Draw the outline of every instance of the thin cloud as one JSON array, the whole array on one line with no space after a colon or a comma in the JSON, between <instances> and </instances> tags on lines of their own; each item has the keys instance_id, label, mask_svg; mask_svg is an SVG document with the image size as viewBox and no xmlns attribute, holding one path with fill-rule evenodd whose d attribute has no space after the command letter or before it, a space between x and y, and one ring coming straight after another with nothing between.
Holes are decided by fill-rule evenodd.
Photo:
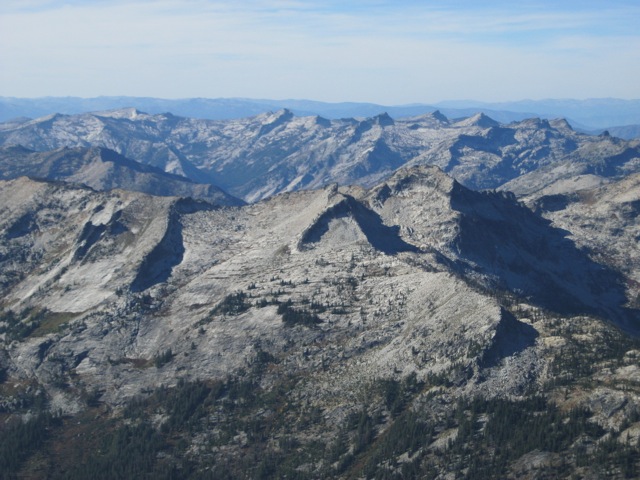
<instances>
[{"instance_id":1,"label":"thin cloud","mask_svg":"<svg viewBox=\"0 0 640 480\"><path fill-rule=\"evenodd\" d=\"M640 34L635 27L640 8L629 2L610 2L598 10L596 2L566 2L559 9L548 2L508 5L501 2L464 2L373 1L335 2L250 0L244 3L212 0L112 1L52 2L7 0L0 8L0 89L7 95L21 96L54 95L142 95L171 97L208 96L231 96L276 98L293 97L335 101L350 100L402 103L473 97L485 100L568 95L638 97L638 88L626 78L637 78L640 68ZM603 64L607 68L608 85L594 78Z\"/></svg>"}]
</instances>

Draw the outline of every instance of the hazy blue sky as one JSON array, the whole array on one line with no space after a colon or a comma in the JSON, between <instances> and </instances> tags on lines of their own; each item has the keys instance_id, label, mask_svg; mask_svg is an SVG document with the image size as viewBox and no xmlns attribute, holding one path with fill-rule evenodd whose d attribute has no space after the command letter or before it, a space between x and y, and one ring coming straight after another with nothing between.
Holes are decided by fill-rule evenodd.
<instances>
[{"instance_id":1,"label":"hazy blue sky","mask_svg":"<svg viewBox=\"0 0 640 480\"><path fill-rule=\"evenodd\" d=\"M385 104L426 103L450 99L472 99L488 101L549 98L640 97L640 1L600 1L578 0L504 1L333 0L325 1L269 0L222 1L208 0L1 0L0 5L0 95L20 97L126 95L171 98L201 97L302 98L326 101L367 101Z\"/></svg>"}]
</instances>

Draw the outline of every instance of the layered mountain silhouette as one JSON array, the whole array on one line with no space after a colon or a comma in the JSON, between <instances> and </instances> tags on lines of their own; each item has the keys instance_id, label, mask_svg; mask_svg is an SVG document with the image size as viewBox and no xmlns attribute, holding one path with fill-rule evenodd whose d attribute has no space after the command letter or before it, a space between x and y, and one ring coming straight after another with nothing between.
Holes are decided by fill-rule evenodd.
<instances>
[{"instance_id":1,"label":"layered mountain silhouette","mask_svg":"<svg viewBox=\"0 0 640 480\"><path fill-rule=\"evenodd\" d=\"M0 126L0 469L7 477L92 478L125 476L171 478L562 478L570 476L633 478L640 469L640 366L640 223L640 162L637 142L576 133L566 121L531 119L505 124L481 114L455 119L438 112L401 119L381 114L366 119L304 117L282 110L239 120L207 121L129 110L15 121Z\"/></svg>"},{"instance_id":2,"label":"layered mountain silhouette","mask_svg":"<svg viewBox=\"0 0 640 480\"><path fill-rule=\"evenodd\" d=\"M52 151L38 152L32 151L20 146L0 148L0 179L12 179L22 176L26 176L41 179L58 180L85 185L98 190L122 189L147 193L154 195L188 197L205 200L218 205L241 205L242 201L235 198L213 185L198 183L183 176L168 173L153 166L140 164L104 147L63 147Z\"/></svg>"},{"instance_id":3,"label":"layered mountain silhouette","mask_svg":"<svg viewBox=\"0 0 640 480\"><path fill-rule=\"evenodd\" d=\"M102 147L111 149L138 162L189 178L198 183L212 183L247 201L255 201L280 192L320 187L333 183L372 186L403 166L426 164L439 166L465 186L475 189L495 189L528 173L540 170L556 172L546 179L551 182L563 174L555 168L564 162L588 165L601 176L638 171L638 142L629 142L607 136L594 136L576 133L565 120L530 119L502 125L483 114L455 121L448 119L439 112L395 120L385 113L371 118L329 120L317 116L297 117L287 109L242 119L218 121L177 117L170 114L148 115L132 108L92 114L56 115L25 122L6 124L0 131L0 145L19 145L34 150L43 151L65 147ZM616 166L608 169L597 168L607 158L616 158Z\"/></svg>"}]
</instances>

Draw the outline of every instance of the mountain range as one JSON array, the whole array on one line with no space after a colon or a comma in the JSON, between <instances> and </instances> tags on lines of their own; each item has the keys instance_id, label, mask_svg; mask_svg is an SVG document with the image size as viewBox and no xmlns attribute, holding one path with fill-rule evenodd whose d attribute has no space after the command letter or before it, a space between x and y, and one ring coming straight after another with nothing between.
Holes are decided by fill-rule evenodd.
<instances>
[{"instance_id":1,"label":"mountain range","mask_svg":"<svg viewBox=\"0 0 640 480\"><path fill-rule=\"evenodd\" d=\"M481 113L452 120L439 111L402 119L381 113L365 119L298 116L286 109L233 120L206 120L127 109L0 123L0 465L5 476L36 478L340 478L635 478L640 470L640 252L640 141L575 132L566 120L527 119L504 124Z\"/></svg>"},{"instance_id":2,"label":"mountain range","mask_svg":"<svg viewBox=\"0 0 640 480\"><path fill-rule=\"evenodd\" d=\"M533 118L503 125L481 113L455 122L438 112L396 120L386 114L364 119L329 120L319 116L299 117L287 109L236 120L207 120L179 117L169 114L150 115L131 108L106 112L49 116L29 121L0 124L0 146L20 145L38 152L66 147L102 147L111 149L126 157L190 179L198 183L212 183L239 198L251 202L282 192L308 188L317 188L333 183L371 186L403 166L426 164L438 166L465 186L475 189L492 189L540 168L565 162L587 164L601 177L637 171L640 140L625 141L609 135L596 136L577 133L562 119L548 121Z\"/></svg>"},{"instance_id":3,"label":"mountain range","mask_svg":"<svg viewBox=\"0 0 640 480\"><path fill-rule=\"evenodd\" d=\"M50 151L36 152L20 146L0 148L0 179L10 179L25 176L42 179L57 180L84 185L97 190L110 190L117 188L147 193L155 195L189 197L206 201L218 205L241 205L242 201L229 195L210 183L197 183L184 176L168 173L155 167L130 160L109 149L98 147L64 147Z\"/></svg>"},{"instance_id":4,"label":"mountain range","mask_svg":"<svg viewBox=\"0 0 640 480\"><path fill-rule=\"evenodd\" d=\"M439 110L451 118L463 118L481 112L503 123L537 117L546 119L567 118L576 128L593 133L600 133L605 129L622 138L638 138L640 134L640 100L626 100L610 98L579 100L527 100L489 103L470 100L447 101L430 104L413 104L397 106L350 102L331 103L308 100L279 100L236 98L206 98L166 99L143 97L99 97L93 98L61 97L29 98L0 97L0 122L23 117L36 118L56 113L69 114L130 108L134 108L153 114L171 112L176 115L195 118L220 120L241 118L284 109L289 109L299 116L312 116L317 115L332 119L356 117L372 117L386 112L394 118L421 115Z\"/></svg>"}]
</instances>

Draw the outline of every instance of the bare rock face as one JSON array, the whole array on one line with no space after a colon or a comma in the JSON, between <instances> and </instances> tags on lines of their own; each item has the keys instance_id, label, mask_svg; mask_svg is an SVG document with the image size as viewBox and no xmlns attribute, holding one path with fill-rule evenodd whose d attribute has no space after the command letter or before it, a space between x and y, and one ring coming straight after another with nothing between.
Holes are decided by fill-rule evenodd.
<instances>
[{"instance_id":1,"label":"bare rock face","mask_svg":"<svg viewBox=\"0 0 640 480\"><path fill-rule=\"evenodd\" d=\"M141 196L131 192L115 191L101 194L87 188L69 188L61 184L30 180L23 177L13 181L1 183L4 202L3 229L8 232L2 246L3 271L2 284L5 304L16 302L22 306L45 306L54 311L81 312L94 307L113 294L116 289L133 282L136 270L167 232L169 211L180 200L172 197L159 197Z\"/></svg>"},{"instance_id":2,"label":"bare rock face","mask_svg":"<svg viewBox=\"0 0 640 480\"><path fill-rule=\"evenodd\" d=\"M477 369L535 345L536 332L502 311L496 300L472 288L507 290L537 305L565 314L603 314L611 321L634 329L634 318L623 316L624 290L616 290L615 276L573 247L560 232L506 195L471 192L434 167L418 167L397 173L392 179L370 190L328 188L323 190L285 194L257 204L235 209L216 209L205 203L116 191L105 193L24 179L2 183L3 215L2 288L5 308L25 316L27 311L45 312L42 320L19 319L39 333L13 345L18 355L48 341L47 356L58 354L71 360L86 352L76 367L87 385L104 385L113 402L183 374L190 378L217 378L251 363L257 343L280 359L284 370L315 369L318 365L301 358L321 359L326 368L343 371L346 384L378 376L392 376L394 371L419 373L420 378L452 368L453 362ZM168 348L177 355L173 368L158 377L158 372L132 368L128 359L144 363ZM495 345L506 331L513 331L512 347ZM241 291L241 307L237 313L224 311ZM280 317L289 310L294 313L291 326ZM359 359L341 363L340 358ZM62 323L59 331L50 324Z\"/></svg>"}]
</instances>

